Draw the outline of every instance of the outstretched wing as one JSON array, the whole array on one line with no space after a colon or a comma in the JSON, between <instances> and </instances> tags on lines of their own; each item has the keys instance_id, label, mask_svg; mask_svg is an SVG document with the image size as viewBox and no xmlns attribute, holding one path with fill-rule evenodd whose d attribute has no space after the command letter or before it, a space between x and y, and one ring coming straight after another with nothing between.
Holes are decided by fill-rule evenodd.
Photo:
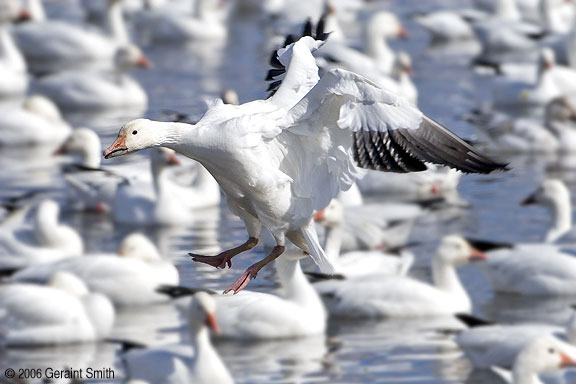
<instances>
[{"instance_id":1,"label":"outstretched wing","mask_svg":"<svg viewBox=\"0 0 576 384\"><path fill-rule=\"evenodd\" d=\"M286 130L300 135L315 136L327 129L331 131L348 131L350 136L349 148L343 148L349 152L360 167L382 171L401 172L421 171L426 169L424 162L428 162L452 167L467 173L489 173L495 170L504 169L506 165L495 162L479 152L473 147L405 101L385 90L379 88L372 82L354 73L340 69L335 69L325 74L315 86L290 110L283 125Z\"/></svg>"}]
</instances>

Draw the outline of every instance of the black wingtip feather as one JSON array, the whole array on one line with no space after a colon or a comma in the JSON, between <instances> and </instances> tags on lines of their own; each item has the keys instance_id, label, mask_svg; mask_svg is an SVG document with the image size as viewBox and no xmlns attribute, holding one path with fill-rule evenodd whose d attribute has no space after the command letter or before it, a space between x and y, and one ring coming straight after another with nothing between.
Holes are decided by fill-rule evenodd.
<instances>
[{"instance_id":1,"label":"black wingtip feather","mask_svg":"<svg viewBox=\"0 0 576 384\"><path fill-rule=\"evenodd\" d=\"M478 317L463 313L460 313L455 315L456 319L457 318L465 324L470 328L480 327L485 326L494 325L494 323Z\"/></svg>"},{"instance_id":2,"label":"black wingtip feather","mask_svg":"<svg viewBox=\"0 0 576 384\"><path fill-rule=\"evenodd\" d=\"M515 246L511 243L501 242L497 242L479 239L465 237L466 241L472 246L477 249L481 251L486 252L499 249L510 249Z\"/></svg>"}]
</instances>

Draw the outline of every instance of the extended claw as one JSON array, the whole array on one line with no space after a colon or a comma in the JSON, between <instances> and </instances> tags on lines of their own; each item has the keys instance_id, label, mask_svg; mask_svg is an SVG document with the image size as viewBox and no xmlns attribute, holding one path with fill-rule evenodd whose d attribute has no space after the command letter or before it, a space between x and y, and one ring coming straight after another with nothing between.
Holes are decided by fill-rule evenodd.
<instances>
[{"instance_id":1,"label":"extended claw","mask_svg":"<svg viewBox=\"0 0 576 384\"><path fill-rule=\"evenodd\" d=\"M256 278L259 268L254 266L251 266L229 287L223 293L226 294L233 290L235 295L236 294L246 287L250 282L252 280Z\"/></svg>"},{"instance_id":2,"label":"extended claw","mask_svg":"<svg viewBox=\"0 0 576 384\"><path fill-rule=\"evenodd\" d=\"M214 256L208 256L200 255L192 253L189 253L193 261L204 263L212 266L219 269L225 269L226 267L231 268L231 257L224 253Z\"/></svg>"}]
</instances>

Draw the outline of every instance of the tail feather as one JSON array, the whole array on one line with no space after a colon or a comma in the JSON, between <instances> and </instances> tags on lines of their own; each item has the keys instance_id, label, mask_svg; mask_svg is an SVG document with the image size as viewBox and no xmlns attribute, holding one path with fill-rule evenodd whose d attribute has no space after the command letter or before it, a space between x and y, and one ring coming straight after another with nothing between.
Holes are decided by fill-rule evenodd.
<instances>
[{"instance_id":1,"label":"tail feather","mask_svg":"<svg viewBox=\"0 0 576 384\"><path fill-rule=\"evenodd\" d=\"M335 274L336 270L334 265L325 253L320 245L313 221L310 221L309 225L303 228L301 232L305 239L309 249L310 255L319 268L322 273L329 274Z\"/></svg>"}]
</instances>

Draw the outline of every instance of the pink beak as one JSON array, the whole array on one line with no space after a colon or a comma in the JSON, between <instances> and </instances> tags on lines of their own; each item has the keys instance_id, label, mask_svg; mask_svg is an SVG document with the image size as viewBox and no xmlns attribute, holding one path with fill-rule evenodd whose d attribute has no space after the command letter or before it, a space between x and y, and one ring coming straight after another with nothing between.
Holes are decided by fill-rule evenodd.
<instances>
[{"instance_id":1,"label":"pink beak","mask_svg":"<svg viewBox=\"0 0 576 384\"><path fill-rule=\"evenodd\" d=\"M206 316L205 323L208 327L212 329L213 332L217 334L220 333L220 329L215 316L213 313L206 313Z\"/></svg>"},{"instance_id":2,"label":"pink beak","mask_svg":"<svg viewBox=\"0 0 576 384\"><path fill-rule=\"evenodd\" d=\"M151 64L147 57L143 55L141 55L138 60L136 64L137 64L137 66L147 69L149 69L151 68Z\"/></svg>"},{"instance_id":3,"label":"pink beak","mask_svg":"<svg viewBox=\"0 0 576 384\"><path fill-rule=\"evenodd\" d=\"M126 154L128 150L125 143L126 137L124 136L118 136L117 138L112 145L105 150L103 154L105 159L108 159Z\"/></svg>"},{"instance_id":4,"label":"pink beak","mask_svg":"<svg viewBox=\"0 0 576 384\"><path fill-rule=\"evenodd\" d=\"M398 33L398 37L403 39L407 39L409 36L408 32L407 31L404 27L405 26L401 26Z\"/></svg>"},{"instance_id":5,"label":"pink beak","mask_svg":"<svg viewBox=\"0 0 576 384\"><path fill-rule=\"evenodd\" d=\"M477 249L473 248L472 247L471 253L469 259L472 261L482 261L487 259L487 255L483 252Z\"/></svg>"},{"instance_id":6,"label":"pink beak","mask_svg":"<svg viewBox=\"0 0 576 384\"><path fill-rule=\"evenodd\" d=\"M171 153L168 158L168 165L181 165L181 161L178 158L174 153Z\"/></svg>"},{"instance_id":7,"label":"pink beak","mask_svg":"<svg viewBox=\"0 0 576 384\"><path fill-rule=\"evenodd\" d=\"M26 10L24 9L20 11L18 16L17 21L27 21L32 19L32 15Z\"/></svg>"},{"instance_id":8,"label":"pink beak","mask_svg":"<svg viewBox=\"0 0 576 384\"><path fill-rule=\"evenodd\" d=\"M313 219L318 222L324 220L324 210L319 210L321 211L317 211L313 216Z\"/></svg>"}]
</instances>

